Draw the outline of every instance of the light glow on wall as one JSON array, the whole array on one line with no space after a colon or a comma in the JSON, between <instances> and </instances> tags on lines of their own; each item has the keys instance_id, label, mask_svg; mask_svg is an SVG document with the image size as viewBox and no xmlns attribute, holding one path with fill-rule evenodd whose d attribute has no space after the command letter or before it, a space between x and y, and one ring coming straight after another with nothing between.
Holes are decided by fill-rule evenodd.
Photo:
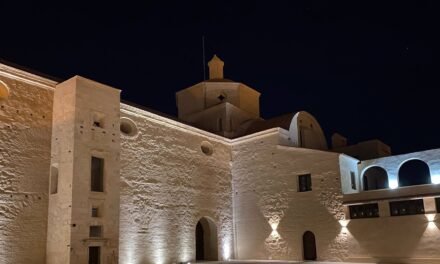
<instances>
[{"instance_id":1,"label":"light glow on wall","mask_svg":"<svg viewBox=\"0 0 440 264\"><path fill-rule=\"evenodd\" d=\"M394 189L398 188L398 184L397 180L393 179L391 180L389 180L389 187L390 189Z\"/></svg>"},{"instance_id":2,"label":"light glow on wall","mask_svg":"<svg viewBox=\"0 0 440 264\"><path fill-rule=\"evenodd\" d=\"M434 184L440 184L440 175L438 174L434 174L436 175L431 175L431 182Z\"/></svg>"},{"instance_id":3,"label":"light glow on wall","mask_svg":"<svg viewBox=\"0 0 440 264\"><path fill-rule=\"evenodd\" d=\"M428 225L428 229L432 229L430 230L434 229L437 229L437 225L433 222L429 222Z\"/></svg>"},{"instance_id":4,"label":"light glow on wall","mask_svg":"<svg viewBox=\"0 0 440 264\"><path fill-rule=\"evenodd\" d=\"M436 229L438 229L436 223L434 222L436 217L436 214L434 213L430 214L425 214L426 219L428 220L428 224L427 228L431 230Z\"/></svg>"},{"instance_id":5,"label":"light glow on wall","mask_svg":"<svg viewBox=\"0 0 440 264\"><path fill-rule=\"evenodd\" d=\"M280 217L276 215L277 216L272 216L269 220L268 222L271 227L273 231L276 231L281 219L281 217Z\"/></svg>"},{"instance_id":6,"label":"light glow on wall","mask_svg":"<svg viewBox=\"0 0 440 264\"><path fill-rule=\"evenodd\" d=\"M187 261L191 259L191 255L190 251L187 246L181 246L180 262L185 263L185 262L190 263Z\"/></svg>"},{"instance_id":7,"label":"light glow on wall","mask_svg":"<svg viewBox=\"0 0 440 264\"><path fill-rule=\"evenodd\" d=\"M273 231L276 231L279 223L270 223L270 225Z\"/></svg>"},{"instance_id":8,"label":"light glow on wall","mask_svg":"<svg viewBox=\"0 0 440 264\"><path fill-rule=\"evenodd\" d=\"M432 214L425 214L426 219L427 217L428 222L433 222L435 219L436 214L434 213Z\"/></svg>"},{"instance_id":9,"label":"light glow on wall","mask_svg":"<svg viewBox=\"0 0 440 264\"><path fill-rule=\"evenodd\" d=\"M350 221L349 219L347 220L348 219L344 220L339 220L339 222L341 226L342 227L346 228L348 225Z\"/></svg>"},{"instance_id":10,"label":"light glow on wall","mask_svg":"<svg viewBox=\"0 0 440 264\"><path fill-rule=\"evenodd\" d=\"M229 260L231 256L231 249L230 244L229 242L225 242L223 245L223 259L225 260Z\"/></svg>"},{"instance_id":11,"label":"light glow on wall","mask_svg":"<svg viewBox=\"0 0 440 264\"><path fill-rule=\"evenodd\" d=\"M265 248L267 251L269 255L269 259L276 259L285 258L288 252L288 245L287 243L275 229L265 240Z\"/></svg>"}]
</instances>

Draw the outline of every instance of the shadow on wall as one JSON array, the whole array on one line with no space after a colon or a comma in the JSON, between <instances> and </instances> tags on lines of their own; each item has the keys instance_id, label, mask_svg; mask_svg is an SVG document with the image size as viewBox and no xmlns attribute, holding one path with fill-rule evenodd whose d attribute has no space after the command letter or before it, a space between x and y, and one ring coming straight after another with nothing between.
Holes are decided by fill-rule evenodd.
<instances>
[{"instance_id":1,"label":"shadow on wall","mask_svg":"<svg viewBox=\"0 0 440 264\"><path fill-rule=\"evenodd\" d=\"M340 261L347 255L346 248L347 248L346 239L341 238L342 228L338 221L337 216L331 212L330 205L324 205L317 200L315 204L309 207L309 210L304 210L304 204L310 205L310 194L305 194L301 199L292 199L289 203L289 207L286 209L284 217L280 222L277 231L282 238L278 243L284 243L285 250L281 252L284 255L275 255L276 259L285 259L310 260L314 259L321 260L329 260ZM310 234L314 234L314 239L316 244L315 248L311 250ZM315 256L311 257L312 250L316 250ZM304 235L307 231L311 233L304 239ZM336 209L342 205L336 205ZM336 250L338 254L333 254Z\"/></svg>"},{"instance_id":2,"label":"shadow on wall","mask_svg":"<svg viewBox=\"0 0 440 264\"><path fill-rule=\"evenodd\" d=\"M425 215L416 215L412 216L390 217L355 220L351 220L347 228L349 232L354 240L350 245L351 258L371 258L380 263L384 262L397 261L404 259L417 257L414 252L419 249L421 245L427 245L421 242L424 233L428 226L428 223Z\"/></svg>"}]
</instances>

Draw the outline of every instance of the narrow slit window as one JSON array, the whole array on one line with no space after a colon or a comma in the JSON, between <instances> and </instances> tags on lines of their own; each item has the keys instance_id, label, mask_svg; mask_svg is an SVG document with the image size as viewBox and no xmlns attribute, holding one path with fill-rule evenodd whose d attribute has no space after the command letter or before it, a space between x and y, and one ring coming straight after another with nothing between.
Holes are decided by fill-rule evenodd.
<instances>
[{"instance_id":1,"label":"narrow slit window","mask_svg":"<svg viewBox=\"0 0 440 264\"><path fill-rule=\"evenodd\" d=\"M356 181L355 174L352 170L350 173L351 183L351 187L354 191L355 190L357 189L356 185Z\"/></svg>"},{"instance_id":2,"label":"narrow slit window","mask_svg":"<svg viewBox=\"0 0 440 264\"><path fill-rule=\"evenodd\" d=\"M51 172L50 183L50 194L56 194L58 191L58 168L56 166L52 166L51 169L50 174Z\"/></svg>"},{"instance_id":3,"label":"narrow slit window","mask_svg":"<svg viewBox=\"0 0 440 264\"><path fill-rule=\"evenodd\" d=\"M312 186L311 175L309 174L305 174L303 175L299 175L298 178L298 191L301 192L305 192L310 191L312 190Z\"/></svg>"},{"instance_id":4,"label":"narrow slit window","mask_svg":"<svg viewBox=\"0 0 440 264\"><path fill-rule=\"evenodd\" d=\"M91 191L96 192L103 192L104 190L104 186L103 188L104 182L103 183L104 174L104 159L95 157L92 156L91 163Z\"/></svg>"},{"instance_id":5,"label":"narrow slit window","mask_svg":"<svg viewBox=\"0 0 440 264\"><path fill-rule=\"evenodd\" d=\"M91 214L92 217L99 217L99 208L97 207L92 207Z\"/></svg>"},{"instance_id":6,"label":"narrow slit window","mask_svg":"<svg viewBox=\"0 0 440 264\"><path fill-rule=\"evenodd\" d=\"M223 131L223 123L222 118L219 118L218 121L218 131Z\"/></svg>"}]
</instances>

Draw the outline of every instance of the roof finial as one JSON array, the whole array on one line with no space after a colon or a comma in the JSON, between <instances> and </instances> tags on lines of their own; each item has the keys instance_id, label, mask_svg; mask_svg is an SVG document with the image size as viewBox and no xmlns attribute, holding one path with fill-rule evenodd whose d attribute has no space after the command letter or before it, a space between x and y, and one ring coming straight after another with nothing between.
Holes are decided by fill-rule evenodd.
<instances>
[{"instance_id":1,"label":"roof finial","mask_svg":"<svg viewBox=\"0 0 440 264\"><path fill-rule=\"evenodd\" d=\"M209 79L223 79L224 77L223 72L224 62L216 55L214 55L212 59L208 62L209 72Z\"/></svg>"}]
</instances>

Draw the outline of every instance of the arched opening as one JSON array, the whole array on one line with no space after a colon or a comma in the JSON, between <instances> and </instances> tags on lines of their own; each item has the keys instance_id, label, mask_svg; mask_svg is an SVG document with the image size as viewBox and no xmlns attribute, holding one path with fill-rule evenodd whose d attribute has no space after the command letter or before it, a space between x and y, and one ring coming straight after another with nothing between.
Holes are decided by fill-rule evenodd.
<instances>
[{"instance_id":1,"label":"arched opening","mask_svg":"<svg viewBox=\"0 0 440 264\"><path fill-rule=\"evenodd\" d=\"M206 217L202 217L198 222L196 226L196 259L197 261L201 260L216 261L218 260L218 253L217 232L217 228L214 222Z\"/></svg>"},{"instance_id":2,"label":"arched opening","mask_svg":"<svg viewBox=\"0 0 440 264\"><path fill-rule=\"evenodd\" d=\"M398 175L399 175L399 186L408 186L426 184L430 184L431 180L430 171L428 165L422 161L417 159L413 159L408 161L401 165Z\"/></svg>"},{"instance_id":3,"label":"arched opening","mask_svg":"<svg viewBox=\"0 0 440 264\"><path fill-rule=\"evenodd\" d=\"M376 166L368 168L364 173L363 176L363 186L365 191L369 190L373 190L384 189L389 188L388 180L388 176L386 170L380 167Z\"/></svg>"},{"instance_id":4,"label":"arched opening","mask_svg":"<svg viewBox=\"0 0 440 264\"><path fill-rule=\"evenodd\" d=\"M306 231L303 235L303 254L304 260L317 260L316 246L315 235L310 231Z\"/></svg>"}]
</instances>

